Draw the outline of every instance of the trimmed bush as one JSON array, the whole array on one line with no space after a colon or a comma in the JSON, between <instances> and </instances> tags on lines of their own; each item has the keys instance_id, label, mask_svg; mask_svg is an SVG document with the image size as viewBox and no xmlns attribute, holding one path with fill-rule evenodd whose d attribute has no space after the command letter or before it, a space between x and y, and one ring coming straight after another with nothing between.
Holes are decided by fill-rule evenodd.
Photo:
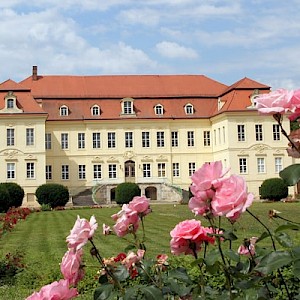
<instances>
[{"instance_id":1,"label":"trimmed bush","mask_svg":"<svg viewBox=\"0 0 300 300\"><path fill-rule=\"evenodd\" d=\"M11 207L20 207L22 204L24 196L24 192L23 188L16 183L0 183L0 188L1 186L0 192L4 195L0 195L1 201L0 199L1 204L0 205L0 210L5 212ZM2 192L4 191L5 189L7 193ZM7 195L8 193L8 197L7 199Z\"/></svg>"},{"instance_id":2,"label":"trimmed bush","mask_svg":"<svg viewBox=\"0 0 300 300\"><path fill-rule=\"evenodd\" d=\"M266 179L262 184L260 188L260 195L261 199L267 199L276 201L280 201L282 199L287 197L288 195L288 187L281 178L269 178L271 179Z\"/></svg>"},{"instance_id":3,"label":"trimmed bush","mask_svg":"<svg viewBox=\"0 0 300 300\"><path fill-rule=\"evenodd\" d=\"M131 201L133 197L138 196L140 196L141 192L141 191L138 185L134 183L126 182L127 183L122 183L117 186L116 188L115 195L116 199L115 199L118 204L127 204Z\"/></svg>"},{"instance_id":4,"label":"trimmed bush","mask_svg":"<svg viewBox=\"0 0 300 300\"><path fill-rule=\"evenodd\" d=\"M69 200L69 193L68 188L60 184L51 183L53 184L44 184L38 187L35 194L37 198L37 200L40 205L47 204L48 204L53 208L60 206L65 206L66 204Z\"/></svg>"}]
</instances>

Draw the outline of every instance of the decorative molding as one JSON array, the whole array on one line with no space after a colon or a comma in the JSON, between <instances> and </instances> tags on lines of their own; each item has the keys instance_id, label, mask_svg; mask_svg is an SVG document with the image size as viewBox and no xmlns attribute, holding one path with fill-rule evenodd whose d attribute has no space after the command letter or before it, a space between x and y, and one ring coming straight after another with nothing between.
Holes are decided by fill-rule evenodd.
<instances>
[{"instance_id":1,"label":"decorative molding","mask_svg":"<svg viewBox=\"0 0 300 300\"><path fill-rule=\"evenodd\" d=\"M104 161L100 156L96 156L92 159L92 163L104 163Z\"/></svg>"},{"instance_id":2,"label":"decorative molding","mask_svg":"<svg viewBox=\"0 0 300 300\"><path fill-rule=\"evenodd\" d=\"M168 161L168 158L167 157L163 155L159 155L156 159L156 161Z\"/></svg>"},{"instance_id":3,"label":"decorative molding","mask_svg":"<svg viewBox=\"0 0 300 300\"><path fill-rule=\"evenodd\" d=\"M152 162L153 160L150 156L146 155L142 157L144 158L141 159L141 161L146 162Z\"/></svg>"},{"instance_id":4,"label":"decorative molding","mask_svg":"<svg viewBox=\"0 0 300 300\"><path fill-rule=\"evenodd\" d=\"M123 155L124 158L127 159L131 159L136 156L134 152L132 151L126 151Z\"/></svg>"},{"instance_id":5,"label":"decorative molding","mask_svg":"<svg viewBox=\"0 0 300 300\"><path fill-rule=\"evenodd\" d=\"M119 160L113 156L110 156L107 160L107 162L119 162Z\"/></svg>"}]
</instances>

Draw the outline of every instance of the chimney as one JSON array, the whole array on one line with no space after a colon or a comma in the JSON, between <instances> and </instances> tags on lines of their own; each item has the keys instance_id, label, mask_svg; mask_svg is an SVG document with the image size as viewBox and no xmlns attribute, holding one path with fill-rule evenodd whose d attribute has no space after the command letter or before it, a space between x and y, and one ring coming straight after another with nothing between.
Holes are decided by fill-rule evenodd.
<instances>
[{"instance_id":1,"label":"chimney","mask_svg":"<svg viewBox=\"0 0 300 300\"><path fill-rule=\"evenodd\" d=\"M32 69L32 80L36 81L37 79L38 81L38 76L37 71L38 73L37 66L33 66Z\"/></svg>"}]
</instances>

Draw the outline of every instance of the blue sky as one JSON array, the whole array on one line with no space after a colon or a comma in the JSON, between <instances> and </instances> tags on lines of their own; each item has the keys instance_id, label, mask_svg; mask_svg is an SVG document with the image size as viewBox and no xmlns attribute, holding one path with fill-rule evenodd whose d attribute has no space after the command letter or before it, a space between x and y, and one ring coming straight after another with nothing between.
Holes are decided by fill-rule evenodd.
<instances>
[{"instance_id":1,"label":"blue sky","mask_svg":"<svg viewBox=\"0 0 300 300\"><path fill-rule=\"evenodd\" d=\"M112 0L0 0L0 82L10 78L19 81L31 75L32 65L38 65L39 74L47 75L64 74L76 75L115 74L202 74L228 85L232 84L244 77L248 77L275 88L295 89L300 87L300 18L298 17L300 9L300 0Z\"/></svg>"}]
</instances>

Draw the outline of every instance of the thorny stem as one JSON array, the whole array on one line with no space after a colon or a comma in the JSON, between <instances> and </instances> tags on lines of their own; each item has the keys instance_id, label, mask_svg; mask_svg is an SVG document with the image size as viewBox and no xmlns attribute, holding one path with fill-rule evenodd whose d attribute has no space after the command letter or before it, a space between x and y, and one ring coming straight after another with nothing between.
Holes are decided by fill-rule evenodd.
<instances>
[{"instance_id":1,"label":"thorny stem","mask_svg":"<svg viewBox=\"0 0 300 300\"><path fill-rule=\"evenodd\" d=\"M278 218L288 222L291 223L295 224L300 225L300 223L299 222L291 221L283 217L276 215L276 218Z\"/></svg>"},{"instance_id":2,"label":"thorny stem","mask_svg":"<svg viewBox=\"0 0 300 300\"><path fill-rule=\"evenodd\" d=\"M247 209L245 210L260 223L267 231L271 239L272 243L272 245L275 252L276 250L275 242L271 233L267 226L257 217L253 214ZM288 297L288 299L292 300L292 299L287 286L282 274L280 270L281 269L278 269L278 273L281 280L287 293Z\"/></svg>"},{"instance_id":3,"label":"thorny stem","mask_svg":"<svg viewBox=\"0 0 300 300\"><path fill-rule=\"evenodd\" d=\"M115 276L111 271L105 264L100 253L96 247L92 239L89 239L93 247L95 257L96 257L99 262L101 266L112 279L114 283L119 289L120 290L122 290L122 288L119 281L118 280Z\"/></svg>"}]
</instances>

